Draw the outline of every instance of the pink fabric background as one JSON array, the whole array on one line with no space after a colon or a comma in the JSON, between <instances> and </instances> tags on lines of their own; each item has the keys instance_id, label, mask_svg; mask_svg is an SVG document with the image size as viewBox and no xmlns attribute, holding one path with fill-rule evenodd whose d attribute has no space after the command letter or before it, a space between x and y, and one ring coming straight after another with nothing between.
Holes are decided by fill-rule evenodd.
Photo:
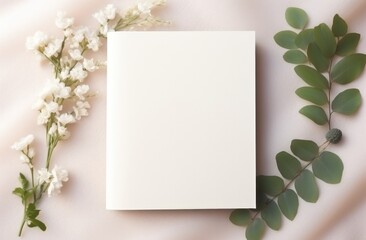
<instances>
[{"instance_id":1,"label":"pink fabric background","mask_svg":"<svg viewBox=\"0 0 366 240\"><path fill-rule=\"evenodd\" d=\"M70 178L61 195L43 202L41 217L47 224L48 230L44 233L38 230L24 230L24 239L116 239L139 240L244 240L244 229L233 225L228 220L230 210L180 211L152 211L126 212L105 210L105 104L106 74L103 70L88 79L92 89L99 91L99 95L91 101L92 107L89 117L71 128L72 137L57 148L54 154L54 161L69 170ZM282 60L283 50L274 43L273 34L288 27L284 19L285 9L290 6L302 7L310 14L310 26L322 22L330 23L334 14L338 13L349 22L349 30L362 33L359 50L366 53L366 2L362 0L310 0L306 1L294 0L268 1L262 0L169 0L167 6L156 13L175 23L164 30L256 30L257 36L258 77L258 173L278 174L274 157L278 151L289 150L290 140L296 138L311 139L319 143L323 141L325 128L316 126L296 112L305 103L294 94L295 89L303 85L290 66ZM30 108L46 79L52 76L50 68L37 62L34 55L25 49L25 39L39 29L55 35L60 34L54 26L54 20L57 10L64 10L76 17L76 24L89 25L96 24L90 15L110 2L122 7L131 5L133 1L95 1L79 0L50 1L42 0L37 1L1 0L0 6L0 239L15 239L21 219L22 209L19 200L10 193L17 184L18 171L27 171L18 158L18 153L10 149L10 145L21 137L31 133L36 135L36 150L42 159L45 154L43 146L43 128L36 125L36 113ZM345 168L342 182L337 185L331 185L318 181L321 196L316 204L307 203L301 200L298 215L293 222L284 219L282 229L278 232L267 230L265 239L278 240L289 239L312 240L316 239L335 240L351 239L366 240L366 163L365 132L366 113L364 105L355 117L334 116L334 126L343 129L344 138L341 144L330 148L343 159ZM360 88L362 95L366 93L366 74L349 86Z\"/></svg>"}]
</instances>

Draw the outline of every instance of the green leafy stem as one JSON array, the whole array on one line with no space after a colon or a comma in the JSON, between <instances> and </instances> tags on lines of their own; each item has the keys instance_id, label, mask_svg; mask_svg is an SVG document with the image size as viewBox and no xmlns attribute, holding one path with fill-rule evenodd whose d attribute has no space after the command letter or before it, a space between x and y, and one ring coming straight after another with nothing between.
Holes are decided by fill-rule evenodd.
<instances>
[{"instance_id":1,"label":"green leafy stem","mask_svg":"<svg viewBox=\"0 0 366 240\"><path fill-rule=\"evenodd\" d=\"M278 33L274 36L275 43L288 50L282 57L287 63L296 64L294 71L307 85L297 89L296 94L301 98L311 103L300 109L300 113L318 125L327 125L328 129L325 135L326 140L320 146L311 140L293 139L290 146L291 154L283 150L276 155L277 168L282 176L257 176L257 209L238 209L231 212L230 219L233 224L240 226L246 226L246 239L251 240L260 239L264 236L266 225L274 230L280 230L282 223L282 214L291 221L296 217L299 204L299 197L307 202L316 203L319 197L319 191L316 178L330 184L336 184L341 181L344 167L341 158L334 153L326 151L329 145L338 143L342 137L342 131L332 127L332 117L334 113L345 115L354 115L361 106L362 98L359 90L355 88L349 88L339 93L333 98L333 84L345 85L354 81L363 73L366 62L366 54L356 53L356 49L360 39L360 33L348 33L347 23L338 15L334 15L332 27L322 23L313 28L306 28L308 21L308 14L302 9L291 7L286 10L285 17L288 24L299 31L285 30ZM293 184L295 189L291 189Z\"/></svg>"}]
</instances>

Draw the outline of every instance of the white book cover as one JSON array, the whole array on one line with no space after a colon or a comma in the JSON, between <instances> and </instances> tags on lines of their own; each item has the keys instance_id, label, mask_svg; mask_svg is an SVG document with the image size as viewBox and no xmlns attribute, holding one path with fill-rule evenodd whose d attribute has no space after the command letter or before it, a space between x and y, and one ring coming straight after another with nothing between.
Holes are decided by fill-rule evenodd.
<instances>
[{"instance_id":1,"label":"white book cover","mask_svg":"<svg viewBox=\"0 0 366 240\"><path fill-rule=\"evenodd\" d=\"M256 148L255 103L255 32L229 31L227 32L114 32L108 34L107 105L107 127L106 202L107 210L199 209L254 208L256 188L255 179Z\"/></svg>"}]
</instances>

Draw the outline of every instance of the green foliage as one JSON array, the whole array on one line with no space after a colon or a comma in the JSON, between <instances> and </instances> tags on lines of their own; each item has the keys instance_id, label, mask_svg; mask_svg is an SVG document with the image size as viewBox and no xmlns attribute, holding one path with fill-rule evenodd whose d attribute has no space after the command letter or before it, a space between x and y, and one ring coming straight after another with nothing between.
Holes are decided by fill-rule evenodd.
<instances>
[{"instance_id":1,"label":"green foliage","mask_svg":"<svg viewBox=\"0 0 366 240\"><path fill-rule=\"evenodd\" d=\"M340 158L335 154L331 152L330 152L325 151L320 154L319 158L314 161L312 166L314 175L318 178L322 180L327 183L334 184L336 184L340 182L342 177L343 171L343 164Z\"/></svg>"},{"instance_id":2,"label":"green foliage","mask_svg":"<svg viewBox=\"0 0 366 240\"><path fill-rule=\"evenodd\" d=\"M334 16L332 26L322 23L313 28L306 28L308 17L304 10L297 8L287 8L285 15L286 21L293 29L281 31L274 36L275 42L281 47L287 49L283 56L286 62L297 65L294 69L295 73L302 79L305 84L296 90L296 94L301 98L314 104L302 107L299 112L318 125L327 125L328 130L325 135L326 141L319 145L312 140L293 139L290 146L291 152L281 151L275 156L278 169L282 177L278 176L267 176L261 175L257 177L257 208L250 210L234 210L229 218L235 225L246 226L246 238L250 240L261 239L267 226L275 230L280 230L282 223L282 214L290 220L294 220L297 214L299 206L299 197L307 202L316 203L319 197L318 179L330 184L336 184L341 181L343 173L343 163L339 156L326 150L329 145L338 143L342 138L342 131L336 128L331 128L331 122L334 113L353 115L359 110L362 100L360 91L354 88L341 90L338 94L333 94L333 86L338 83L338 88L355 80L363 73L366 62L366 54L356 52L360 37L359 33L347 33L348 29L347 23L338 15Z\"/></svg>"},{"instance_id":3,"label":"green foliage","mask_svg":"<svg viewBox=\"0 0 366 240\"><path fill-rule=\"evenodd\" d=\"M257 218L251 222L248 226L245 234L247 239L250 240L260 240L263 236L265 232L265 225L262 219L258 218Z\"/></svg>"},{"instance_id":4,"label":"green foliage","mask_svg":"<svg viewBox=\"0 0 366 240\"><path fill-rule=\"evenodd\" d=\"M283 179L277 176L267 176L259 175L261 176L257 176L257 186L259 190L260 191L266 194L271 196L275 196L279 194L284 188L284 183Z\"/></svg>"},{"instance_id":5,"label":"green foliage","mask_svg":"<svg viewBox=\"0 0 366 240\"><path fill-rule=\"evenodd\" d=\"M308 202L314 203L318 200L319 194L319 190L315 180L314 174L310 171L306 169L299 175L299 176L295 181L295 188L297 192L298 195L304 200Z\"/></svg>"},{"instance_id":6,"label":"green foliage","mask_svg":"<svg viewBox=\"0 0 366 240\"><path fill-rule=\"evenodd\" d=\"M316 143L312 141L306 140L294 139L296 140L292 140L290 148L294 155L298 157L302 160L306 161L310 161L314 160L317 156L319 152L319 148Z\"/></svg>"},{"instance_id":7,"label":"green foliage","mask_svg":"<svg viewBox=\"0 0 366 240\"><path fill-rule=\"evenodd\" d=\"M297 194L292 190L291 189L287 189L287 190L280 195L279 194L278 200L278 204L283 214L290 220L292 220L296 217L298 209L299 203Z\"/></svg>"},{"instance_id":8,"label":"green foliage","mask_svg":"<svg viewBox=\"0 0 366 240\"><path fill-rule=\"evenodd\" d=\"M240 226L245 226L249 224L251 219L250 213L248 209L237 209L232 212L230 216L230 221L234 224Z\"/></svg>"},{"instance_id":9,"label":"green foliage","mask_svg":"<svg viewBox=\"0 0 366 240\"><path fill-rule=\"evenodd\" d=\"M315 123L319 125L324 125L328 123L328 119L326 114L323 108L320 107L315 105L310 105L303 107L299 112L310 119L311 120Z\"/></svg>"},{"instance_id":10,"label":"green foliage","mask_svg":"<svg viewBox=\"0 0 366 240\"><path fill-rule=\"evenodd\" d=\"M302 167L300 161L296 158L290 154L284 151L282 151L276 155L276 158L277 166L282 176L287 179L292 179L296 177L299 172L300 172Z\"/></svg>"},{"instance_id":11,"label":"green foliage","mask_svg":"<svg viewBox=\"0 0 366 240\"><path fill-rule=\"evenodd\" d=\"M275 40L277 44L284 48L289 49L293 49L297 48L296 43L295 45L295 40L297 36L297 35L295 32L291 31L281 31L274 36L274 40Z\"/></svg>"},{"instance_id":12,"label":"green foliage","mask_svg":"<svg viewBox=\"0 0 366 240\"><path fill-rule=\"evenodd\" d=\"M302 51L298 50L288 50L284 55L283 57L286 62L294 64L299 64L306 63L308 61L307 57Z\"/></svg>"},{"instance_id":13,"label":"green foliage","mask_svg":"<svg viewBox=\"0 0 366 240\"><path fill-rule=\"evenodd\" d=\"M299 29L303 29L306 25L308 22L308 17L306 12L299 8L291 7L287 9L285 13L285 17L288 24L294 28Z\"/></svg>"},{"instance_id":14,"label":"green foliage","mask_svg":"<svg viewBox=\"0 0 366 240\"><path fill-rule=\"evenodd\" d=\"M332 102L332 110L335 112L347 115L351 115L357 112L361 105L362 100L360 92L358 89L347 89L336 96Z\"/></svg>"},{"instance_id":15,"label":"green foliage","mask_svg":"<svg viewBox=\"0 0 366 240\"><path fill-rule=\"evenodd\" d=\"M315 69L306 65L300 65L295 67L295 71L297 75L301 78L308 84L311 86L322 89L326 89L329 88L329 84L327 80L324 75L323 75Z\"/></svg>"},{"instance_id":16,"label":"green foliage","mask_svg":"<svg viewBox=\"0 0 366 240\"><path fill-rule=\"evenodd\" d=\"M299 97L310 102L315 104L319 106L323 106L324 105L328 102L328 98L325 92L321 89L313 87L309 87L305 86L307 87L302 87L297 89L295 92Z\"/></svg>"}]
</instances>

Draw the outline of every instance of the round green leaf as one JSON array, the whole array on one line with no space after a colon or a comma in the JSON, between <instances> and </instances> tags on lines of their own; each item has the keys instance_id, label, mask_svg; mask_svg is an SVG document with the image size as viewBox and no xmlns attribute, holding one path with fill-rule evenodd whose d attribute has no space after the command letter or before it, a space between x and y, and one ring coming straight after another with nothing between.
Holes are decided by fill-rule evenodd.
<instances>
[{"instance_id":1,"label":"round green leaf","mask_svg":"<svg viewBox=\"0 0 366 240\"><path fill-rule=\"evenodd\" d=\"M296 33L292 31L286 30L287 31L282 31L277 33L274 37L275 42L280 46L287 49L293 49L297 48L295 44L295 39L297 35Z\"/></svg>"},{"instance_id":2,"label":"round green leaf","mask_svg":"<svg viewBox=\"0 0 366 240\"><path fill-rule=\"evenodd\" d=\"M284 151L282 151L276 155L276 158L277 166L282 176L287 179L292 179L298 174L301 169L301 164L299 160L290 154Z\"/></svg>"},{"instance_id":3,"label":"round green leaf","mask_svg":"<svg viewBox=\"0 0 366 240\"><path fill-rule=\"evenodd\" d=\"M330 61L328 58L324 57L320 49L317 45L316 43L310 43L308 48L307 51L308 56L309 60L319 72L324 72L328 70L329 69Z\"/></svg>"},{"instance_id":4,"label":"round green leaf","mask_svg":"<svg viewBox=\"0 0 366 240\"><path fill-rule=\"evenodd\" d=\"M297 29L303 29L306 25L308 22L308 17L305 11L299 8L292 7L288 7L285 13L285 17L288 24L293 27Z\"/></svg>"},{"instance_id":5,"label":"round green leaf","mask_svg":"<svg viewBox=\"0 0 366 240\"><path fill-rule=\"evenodd\" d=\"M269 199L266 194L261 191L260 190L258 186L257 185L256 200L256 209L254 210L259 211L264 208L266 204L269 200Z\"/></svg>"},{"instance_id":6,"label":"round green leaf","mask_svg":"<svg viewBox=\"0 0 366 240\"><path fill-rule=\"evenodd\" d=\"M350 34L346 34L338 43L337 47L336 54L340 56L346 56L355 52L359 42L360 38L360 34L356 33L348 33Z\"/></svg>"},{"instance_id":7,"label":"round green leaf","mask_svg":"<svg viewBox=\"0 0 366 240\"><path fill-rule=\"evenodd\" d=\"M323 23L314 28L314 38L316 43L319 47L323 55L328 58L330 58L335 55L334 54L336 50L336 40L332 32L328 26Z\"/></svg>"},{"instance_id":8,"label":"round green leaf","mask_svg":"<svg viewBox=\"0 0 366 240\"><path fill-rule=\"evenodd\" d=\"M240 226L244 226L248 225L251 220L251 218L250 213L248 209L236 209L231 213L230 218L229 218L231 222L235 225Z\"/></svg>"},{"instance_id":9,"label":"round green leaf","mask_svg":"<svg viewBox=\"0 0 366 240\"><path fill-rule=\"evenodd\" d=\"M274 201L272 201L262 210L261 215L262 219L266 222L269 227L274 230L279 230L281 226L282 222L282 220L281 213L276 202Z\"/></svg>"},{"instance_id":10,"label":"round green leaf","mask_svg":"<svg viewBox=\"0 0 366 240\"><path fill-rule=\"evenodd\" d=\"M306 63L307 61L307 57L302 51L298 50L288 50L283 56L284 60L289 63L295 64L299 64Z\"/></svg>"},{"instance_id":11,"label":"round green leaf","mask_svg":"<svg viewBox=\"0 0 366 240\"><path fill-rule=\"evenodd\" d=\"M307 49L309 44L314 41L314 30L312 29L304 29L299 33L295 39L295 43L297 47L302 49L305 50Z\"/></svg>"},{"instance_id":12,"label":"round green leaf","mask_svg":"<svg viewBox=\"0 0 366 240\"><path fill-rule=\"evenodd\" d=\"M335 112L347 115L351 115L355 113L360 108L362 100L360 92L358 89L348 89L338 94L332 102L332 110Z\"/></svg>"},{"instance_id":13,"label":"round green leaf","mask_svg":"<svg viewBox=\"0 0 366 240\"><path fill-rule=\"evenodd\" d=\"M318 146L315 142L308 140L295 139L293 140L292 140L290 148L294 155L305 161L311 161L315 159L318 155L319 151L319 147Z\"/></svg>"},{"instance_id":14,"label":"round green leaf","mask_svg":"<svg viewBox=\"0 0 366 240\"><path fill-rule=\"evenodd\" d=\"M314 161L312 166L314 175L318 178L322 180L327 183L334 184L336 184L340 182L342 178L343 170L343 164L341 159L335 154L327 151L322 153L319 157L319 158Z\"/></svg>"},{"instance_id":15,"label":"round green leaf","mask_svg":"<svg viewBox=\"0 0 366 240\"><path fill-rule=\"evenodd\" d=\"M278 204L282 212L289 220L293 220L296 217L298 209L299 203L297 194L292 190L290 189L288 189L278 197Z\"/></svg>"},{"instance_id":16,"label":"round green leaf","mask_svg":"<svg viewBox=\"0 0 366 240\"><path fill-rule=\"evenodd\" d=\"M283 179L277 176L269 176L259 175L261 176L257 176L257 185L260 191L271 196L275 196L281 192L284 188L284 183Z\"/></svg>"},{"instance_id":17,"label":"round green leaf","mask_svg":"<svg viewBox=\"0 0 366 240\"><path fill-rule=\"evenodd\" d=\"M306 65L300 65L295 67L295 71L299 77L303 79L306 83L312 86L322 89L327 89L329 86L328 81L324 75L323 75L315 69Z\"/></svg>"},{"instance_id":18,"label":"round green leaf","mask_svg":"<svg viewBox=\"0 0 366 240\"><path fill-rule=\"evenodd\" d=\"M319 125L323 125L327 123L328 121L328 119L324 109L318 106L313 105L310 105L303 107L299 112L310 119L311 120L315 123Z\"/></svg>"},{"instance_id":19,"label":"round green leaf","mask_svg":"<svg viewBox=\"0 0 366 240\"><path fill-rule=\"evenodd\" d=\"M335 65L332 69L331 73L331 77L333 81L338 83L341 84L346 84L351 82L358 78L363 72L365 67L366 59L366 55L357 53L345 57L337 63Z\"/></svg>"},{"instance_id":20,"label":"round green leaf","mask_svg":"<svg viewBox=\"0 0 366 240\"><path fill-rule=\"evenodd\" d=\"M311 102L317 105L319 105L321 106L327 103L328 99L328 98L324 91L320 89L312 87L302 87L298 89L295 92L299 97L303 99Z\"/></svg>"},{"instance_id":21,"label":"round green leaf","mask_svg":"<svg viewBox=\"0 0 366 240\"><path fill-rule=\"evenodd\" d=\"M336 37L344 36L347 32L348 28L347 23L337 14L336 14L333 19L332 31Z\"/></svg>"},{"instance_id":22,"label":"round green leaf","mask_svg":"<svg viewBox=\"0 0 366 240\"><path fill-rule=\"evenodd\" d=\"M308 170L304 170L300 175L295 181L295 188L299 196L305 201L314 203L318 200L319 194L319 190L315 180L315 178L312 172Z\"/></svg>"},{"instance_id":23,"label":"round green leaf","mask_svg":"<svg viewBox=\"0 0 366 240\"><path fill-rule=\"evenodd\" d=\"M255 220L250 223L246 229L246 231L245 235L247 239L248 240L261 240L265 232L265 226L264 221L260 218L256 218Z\"/></svg>"}]
</instances>

